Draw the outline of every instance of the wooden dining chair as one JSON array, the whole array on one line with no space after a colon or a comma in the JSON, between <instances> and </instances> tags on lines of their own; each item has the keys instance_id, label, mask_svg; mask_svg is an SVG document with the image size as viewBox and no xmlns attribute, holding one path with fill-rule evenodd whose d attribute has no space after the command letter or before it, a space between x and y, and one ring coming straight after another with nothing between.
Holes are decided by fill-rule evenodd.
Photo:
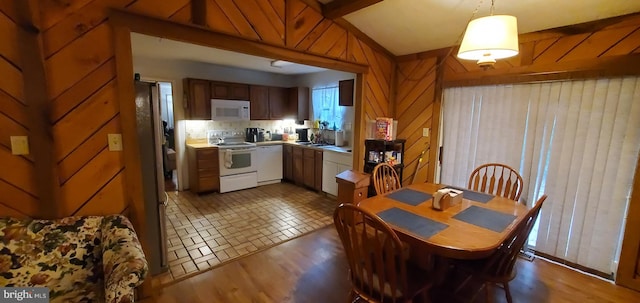
<instances>
[{"instance_id":1,"label":"wooden dining chair","mask_svg":"<svg viewBox=\"0 0 640 303\"><path fill-rule=\"evenodd\" d=\"M356 205L343 203L334 210L334 223L342 243L350 269L349 275L352 286L348 302L353 302L357 299L363 299L369 302L411 302L418 294L422 294L423 302L429 302L427 292L432 283L429 273L419 269L406 261L405 250L402 243L395 232L384 221L374 214Z\"/></svg>"},{"instance_id":2,"label":"wooden dining chair","mask_svg":"<svg viewBox=\"0 0 640 303\"><path fill-rule=\"evenodd\" d=\"M509 166L507 165L496 163L488 163L477 167L471 174L468 183L468 188L472 190L499 196L518 201L522 192L523 184L523 180L519 173Z\"/></svg>"},{"instance_id":3,"label":"wooden dining chair","mask_svg":"<svg viewBox=\"0 0 640 303\"><path fill-rule=\"evenodd\" d=\"M509 282L514 279L517 273L515 266L519 253L527 240L540 212L541 208L548 195L543 195L536 203L533 208L529 210L526 216L512 232L507 239L492 255L485 259L468 261L459 261L454 264L458 269L468 275L467 279L459 286L456 292L460 291L468 282L474 279L483 283L486 297L486 302L492 302L490 286L491 287L495 284L502 284L505 291L505 295L508 303L513 302L509 287ZM474 301L478 293L477 291L471 299L470 302Z\"/></svg>"},{"instance_id":4,"label":"wooden dining chair","mask_svg":"<svg viewBox=\"0 0 640 303\"><path fill-rule=\"evenodd\" d=\"M400 188L401 184L400 179L394 167L387 163L383 162L375 166L373 172L373 177L374 187L377 195L383 194Z\"/></svg>"}]
</instances>

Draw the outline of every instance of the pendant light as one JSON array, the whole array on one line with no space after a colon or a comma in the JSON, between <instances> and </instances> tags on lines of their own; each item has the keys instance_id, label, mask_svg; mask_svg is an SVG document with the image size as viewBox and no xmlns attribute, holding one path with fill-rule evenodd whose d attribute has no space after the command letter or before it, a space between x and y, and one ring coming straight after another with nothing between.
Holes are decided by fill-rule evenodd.
<instances>
[{"instance_id":1,"label":"pendant light","mask_svg":"<svg viewBox=\"0 0 640 303\"><path fill-rule=\"evenodd\" d=\"M505 15L493 15L494 5L494 0L492 0L491 7L490 16L475 19L469 22L459 49L457 57L466 60L477 60L477 64L484 69L494 66L496 59L501 59L511 57L517 55L519 51L518 44L517 19L513 16Z\"/></svg>"}]
</instances>

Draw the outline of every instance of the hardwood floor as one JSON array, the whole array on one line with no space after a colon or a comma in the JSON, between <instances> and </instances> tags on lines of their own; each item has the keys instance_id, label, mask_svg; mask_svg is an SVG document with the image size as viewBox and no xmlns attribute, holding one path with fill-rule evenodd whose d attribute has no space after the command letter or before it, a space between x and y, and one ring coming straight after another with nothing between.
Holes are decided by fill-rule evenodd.
<instances>
[{"instance_id":1,"label":"hardwood floor","mask_svg":"<svg viewBox=\"0 0 640 303\"><path fill-rule=\"evenodd\" d=\"M329 226L258 253L237 260L168 286L158 291L156 297L141 301L146 303L157 302L162 303L185 302L232 302L236 303L253 302L293 302L316 303L345 302L350 286L347 275L348 269L339 239L333 227ZM518 260L518 277L510 283L514 302L524 303L531 302L640 302L640 293L577 272L537 258L534 262ZM497 288L493 293L495 302L506 302L503 291ZM456 302L453 298L444 295L434 302ZM479 295L476 302L482 302L485 296Z\"/></svg>"}]
</instances>

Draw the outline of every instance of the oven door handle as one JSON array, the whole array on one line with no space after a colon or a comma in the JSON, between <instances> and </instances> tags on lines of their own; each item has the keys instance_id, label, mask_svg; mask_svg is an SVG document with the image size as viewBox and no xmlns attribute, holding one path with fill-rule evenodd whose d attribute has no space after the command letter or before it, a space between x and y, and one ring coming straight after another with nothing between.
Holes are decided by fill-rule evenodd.
<instances>
[{"instance_id":1,"label":"oven door handle","mask_svg":"<svg viewBox=\"0 0 640 303\"><path fill-rule=\"evenodd\" d=\"M240 152L248 152L255 151L258 149L256 148L238 148L240 149L236 148L232 148L230 149L233 153Z\"/></svg>"}]
</instances>

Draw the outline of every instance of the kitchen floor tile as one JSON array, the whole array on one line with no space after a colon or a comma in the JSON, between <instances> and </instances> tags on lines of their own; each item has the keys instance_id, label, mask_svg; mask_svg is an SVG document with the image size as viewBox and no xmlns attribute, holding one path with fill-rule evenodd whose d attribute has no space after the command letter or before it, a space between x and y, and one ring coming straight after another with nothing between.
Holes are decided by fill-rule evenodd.
<instances>
[{"instance_id":1,"label":"kitchen floor tile","mask_svg":"<svg viewBox=\"0 0 640 303\"><path fill-rule=\"evenodd\" d=\"M332 215L336 204L335 198L287 183L280 183L255 188L222 194L216 193L197 195L190 192L169 192L170 201L166 211L167 234L170 239L168 245L171 257L169 272L160 276L159 283L165 284L199 271L203 271L220 264L275 245L333 223Z\"/></svg>"}]
</instances>

